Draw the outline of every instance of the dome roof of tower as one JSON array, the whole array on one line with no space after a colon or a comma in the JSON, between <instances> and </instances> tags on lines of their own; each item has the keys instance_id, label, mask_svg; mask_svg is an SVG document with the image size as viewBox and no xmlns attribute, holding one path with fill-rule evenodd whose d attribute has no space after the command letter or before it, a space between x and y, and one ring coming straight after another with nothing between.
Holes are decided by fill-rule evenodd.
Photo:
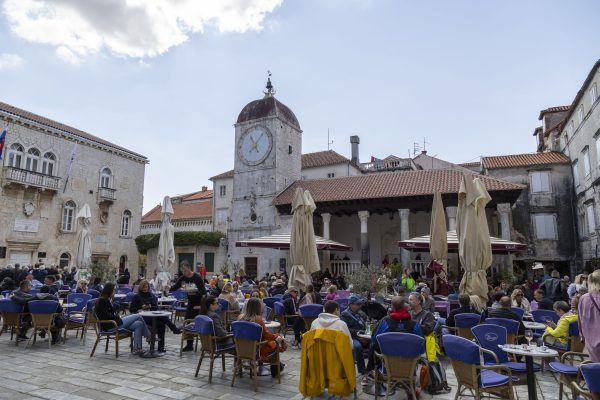
<instances>
[{"instance_id":1,"label":"dome roof of tower","mask_svg":"<svg viewBox=\"0 0 600 400\"><path fill-rule=\"evenodd\" d=\"M252 101L245 106L240 113L237 119L237 123L241 123L257 119L276 116L287 122L296 128L300 130L300 126L298 121L291 109L273 97L274 96L266 95L263 99Z\"/></svg>"}]
</instances>

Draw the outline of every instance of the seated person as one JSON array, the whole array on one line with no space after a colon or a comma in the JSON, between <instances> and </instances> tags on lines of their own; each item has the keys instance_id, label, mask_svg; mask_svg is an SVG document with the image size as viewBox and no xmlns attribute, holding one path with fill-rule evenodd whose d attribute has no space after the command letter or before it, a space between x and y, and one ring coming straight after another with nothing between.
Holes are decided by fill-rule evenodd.
<instances>
[{"instance_id":1,"label":"seated person","mask_svg":"<svg viewBox=\"0 0 600 400\"><path fill-rule=\"evenodd\" d=\"M285 295L286 291L285 285L282 279L276 279L273 283L272 287L270 291L270 297L274 297L276 295Z\"/></svg>"},{"instance_id":2,"label":"seated person","mask_svg":"<svg viewBox=\"0 0 600 400\"><path fill-rule=\"evenodd\" d=\"M109 282L104 287L95 305L94 310L98 320L108 320L117 322L117 328L123 328L133 332L133 346L132 350L133 354L140 355L144 353L142 346L142 336L146 338L150 338L150 332L143 318L137 314L132 314L121 318L115 311L113 307L113 301L116 290L114 282ZM103 331L115 329L113 324L101 323L99 328Z\"/></svg>"},{"instance_id":3,"label":"seated person","mask_svg":"<svg viewBox=\"0 0 600 400\"><path fill-rule=\"evenodd\" d=\"M531 309L529 301L524 297L524 293L521 289L517 288L515 289L514 289L511 295L512 303L512 307L517 307L523 309L525 313L530 313Z\"/></svg>"},{"instance_id":4,"label":"seated person","mask_svg":"<svg viewBox=\"0 0 600 400\"><path fill-rule=\"evenodd\" d=\"M300 317L299 312L299 301L298 297L299 293L298 288L291 286L286 293L282 299L282 303L284 307L286 315L293 315L294 317L287 317L287 323L291 325L293 329L295 338L293 346L298 346L301 341L301 332L304 330L305 326L303 318Z\"/></svg>"},{"instance_id":5,"label":"seated person","mask_svg":"<svg viewBox=\"0 0 600 400\"><path fill-rule=\"evenodd\" d=\"M314 290L314 286L312 284L308 284L306 288L306 292L302 295L300 300L299 305L312 304L322 304L322 300L320 294Z\"/></svg>"},{"instance_id":6,"label":"seated person","mask_svg":"<svg viewBox=\"0 0 600 400\"><path fill-rule=\"evenodd\" d=\"M269 295L267 288L267 283L266 281L262 281L259 283L259 287L258 289L260 296L261 299L263 299L270 296Z\"/></svg>"},{"instance_id":7,"label":"seated person","mask_svg":"<svg viewBox=\"0 0 600 400\"><path fill-rule=\"evenodd\" d=\"M340 309L339 304L335 301L327 301L324 306L324 312L319 314L318 318L313 321L310 328L311 330L318 329L330 329L340 331L346 334L350 342L351 348L353 345L353 341L350 332L346 323L340 319Z\"/></svg>"},{"instance_id":8,"label":"seated person","mask_svg":"<svg viewBox=\"0 0 600 400\"><path fill-rule=\"evenodd\" d=\"M519 326L518 335L522 336L524 334L525 328L523 323L521 319L512 309L512 299L508 296L503 296L499 302L499 308L493 309L488 312L487 318L502 318L511 319L519 322Z\"/></svg>"},{"instance_id":9,"label":"seated person","mask_svg":"<svg viewBox=\"0 0 600 400\"><path fill-rule=\"evenodd\" d=\"M458 298L459 303L460 307L451 311L447 319L439 318L437 323L442 325L446 325L448 327L455 327L455 319L456 315L460 314L469 313L479 314L479 311L471 305L471 300L469 294L460 294ZM442 334L447 334L448 330L445 328L441 329Z\"/></svg>"},{"instance_id":10,"label":"seated person","mask_svg":"<svg viewBox=\"0 0 600 400\"><path fill-rule=\"evenodd\" d=\"M553 304L554 304L553 300L548 297L546 297L546 295L545 291L541 289L537 289L534 293L534 297L538 305L537 309L540 310L553 310Z\"/></svg>"},{"instance_id":11,"label":"seated person","mask_svg":"<svg viewBox=\"0 0 600 400\"><path fill-rule=\"evenodd\" d=\"M376 358L374 353L380 351L379 345L377 341L377 336L389 332L397 332L410 333L422 336L420 325L411 319L408 306L406 305L404 297L398 296L394 296L391 301L392 310L390 314L381 320L377 325L372 335L372 342L369 354L368 364L366 368L366 372L361 383L368 383L367 375L381 364L380 360Z\"/></svg>"},{"instance_id":12,"label":"seated person","mask_svg":"<svg viewBox=\"0 0 600 400\"><path fill-rule=\"evenodd\" d=\"M554 310L559 317L558 324L550 320L545 321L547 327L543 336L543 342L566 350L568 342L568 332L570 323L578 321L578 316L576 312L573 312L572 308L564 301L558 301L554 303Z\"/></svg>"},{"instance_id":13,"label":"seated person","mask_svg":"<svg viewBox=\"0 0 600 400\"><path fill-rule=\"evenodd\" d=\"M140 311L153 311L158 310L158 304L156 296L150 291L149 282L144 279L139 283L138 293L134 295L131 301L129 309L132 314L136 314ZM167 327L175 334L180 334L181 330L172 322L168 316L163 316L165 317L156 318L156 333L158 337L158 352L165 352L165 327ZM153 318L143 317L147 325L152 326Z\"/></svg>"},{"instance_id":14,"label":"seated person","mask_svg":"<svg viewBox=\"0 0 600 400\"><path fill-rule=\"evenodd\" d=\"M76 289L76 293L87 293L88 287L88 281L84 279L80 279L77 283Z\"/></svg>"},{"instance_id":15,"label":"seated person","mask_svg":"<svg viewBox=\"0 0 600 400\"><path fill-rule=\"evenodd\" d=\"M56 282L56 276L54 275L47 275L44 279L44 285L48 287L49 293L53 295L57 294L59 290L59 287Z\"/></svg>"},{"instance_id":16,"label":"seated person","mask_svg":"<svg viewBox=\"0 0 600 400\"><path fill-rule=\"evenodd\" d=\"M233 339L230 337L228 337L229 334L225 328L222 321L216 311L220 307L216 297L209 295L202 298L199 314L209 316L213 322L214 332L214 336L222 338L221 343L226 344L233 343Z\"/></svg>"},{"instance_id":17,"label":"seated person","mask_svg":"<svg viewBox=\"0 0 600 400\"><path fill-rule=\"evenodd\" d=\"M14 302L24 307L23 312L21 319L21 325L20 330L19 339L26 340L29 338L26 336L27 332L31 326L31 317L28 312L27 303L32 300L36 300L35 295L30 294L32 287L32 283L28 279L24 279L19 283L19 288L12 293L10 297Z\"/></svg>"},{"instance_id":18,"label":"seated person","mask_svg":"<svg viewBox=\"0 0 600 400\"><path fill-rule=\"evenodd\" d=\"M365 299L354 294L349 297L348 303L348 308L341 314L341 318L347 325L353 341L353 349L354 359L357 365L358 374L363 375L365 372L365 365L363 352L363 348L369 348L371 341L372 340L359 337L358 332L364 332L366 328L367 315L361 310L362 306L365 302Z\"/></svg>"},{"instance_id":19,"label":"seated person","mask_svg":"<svg viewBox=\"0 0 600 400\"><path fill-rule=\"evenodd\" d=\"M235 280L232 284L232 294L236 299L238 301L243 301L245 300L245 296L243 292L240 290L239 283L236 281Z\"/></svg>"},{"instance_id":20,"label":"seated person","mask_svg":"<svg viewBox=\"0 0 600 400\"><path fill-rule=\"evenodd\" d=\"M260 346L260 357L261 361L268 361L270 353L274 351L278 346L280 352L286 351L286 344L284 338L278 333L272 333L268 330L262 317L262 313L263 303L259 300L261 299L251 298L247 302L244 313L240 314L238 320L258 323L262 328L262 341L267 343L265 343ZM277 365L271 365L271 374L273 378L277 376ZM281 361L279 367L280 372L283 371L285 365Z\"/></svg>"},{"instance_id":21,"label":"seated person","mask_svg":"<svg viewBox=\"0 0 600 400\"><path fill-rule=\"evenodd\" d=\"M423 309L433 313L435 312L435 302L433 298L431 296L431 292L429 288L427 287L423 287L420 292L422 297L423 297Z\"/></svg>"},{"instance_id":22,"label":"seated person","mask_svg":"<svg viewBox=\"0 0 600 400\"><path fill-rule=\"evenodd\" d=\"M332 286L329 286L327 295L325 297L326 300L336 300L340 297L339 296L337 293L337 287L334 285L330 285Z\"/></svg>"},{"instance_id":23,"label":"seated person","mask_svg":"<svg viewBox=\"0 0 600 400\"><path fill-rule=\"evenodd\" d=\"M236 297L232 292L233 292L233 286L231 282L228 282L224 284L224 285L219 296L220 299L223 299L227 301L229 305L229 307L228 311L239 311L240 308Z\"/></svg>"},{"instance_id":24,"label":"seated person","mask_svg":"<svg viewBox=\"0 0 600 400\"><path fill-rule=\"evenodd\" d=\"M411 316L412 320L420 325L421 331L423 336L427 336L434 331L435 323L435 318L433 314L427 310L423 309L423 297L418 293L414 292L409 295L409 299L408 299L411 311Z\"/></svg>"},{"instance_id":25,"label":"seated person","mask_svg":"<svg viewBox=\"0 0 600 400\"><path fill-rule=\"evenodd\" d=\"M101 292L103 288L102 281L100 277L95 277L93 281L93 284L88 288L95 290L99 292Z\"/></svg>"}]
</instances>

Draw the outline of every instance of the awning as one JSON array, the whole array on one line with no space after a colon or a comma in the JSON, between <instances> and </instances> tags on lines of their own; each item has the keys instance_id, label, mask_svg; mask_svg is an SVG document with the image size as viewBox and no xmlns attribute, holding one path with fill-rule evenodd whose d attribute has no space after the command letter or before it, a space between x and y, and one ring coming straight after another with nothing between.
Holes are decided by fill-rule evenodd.
<instances>
[{"instance_id":1,"label":"awning","mask_svg":"<svg viewBox=\"0 0 600 400\"><path fill-rule=\"evenodd\" d=\"M247 247L264 248L279 249L281 250L290 248L290 233L286 234L279 234L251 239L239 241L236 242L236 247ZM315 235L316 240L317 250L351 251L352 247L327 239Z\"/></svg>"},{"instance_id":2,"label":"awning","mask_svg":"<svg viewBox=\"0 0 600 400\"><path fill-rule=\"evenodd\" d=\"M498 254L505 253L521 252L527 250L528 246L525 244L517 242L505 240L497 237L490 236L492 252ZM408 250L425 251L429 251L430 235L426 235L397 242L398 246ZM458 251L459 244L455 230L447 232L448 251Z\"/></svg>"}]
</instances>

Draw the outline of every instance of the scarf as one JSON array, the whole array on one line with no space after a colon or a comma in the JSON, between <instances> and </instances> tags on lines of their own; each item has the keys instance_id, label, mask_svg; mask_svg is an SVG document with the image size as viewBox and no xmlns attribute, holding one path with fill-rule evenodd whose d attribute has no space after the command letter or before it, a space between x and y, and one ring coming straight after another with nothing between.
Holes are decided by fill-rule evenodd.
<instances>
[{"instance_id":1,"label":"scarf","mask_svg":"<svg viewBox=\"0 0 600 400\"><path fill-rule=\"evenodd\" d=\"M390 317L394 319L395 320L401 321L411 319L411 317L406 306L402 308L394 311L390 313Z\"/></svg>"}]
</instances>

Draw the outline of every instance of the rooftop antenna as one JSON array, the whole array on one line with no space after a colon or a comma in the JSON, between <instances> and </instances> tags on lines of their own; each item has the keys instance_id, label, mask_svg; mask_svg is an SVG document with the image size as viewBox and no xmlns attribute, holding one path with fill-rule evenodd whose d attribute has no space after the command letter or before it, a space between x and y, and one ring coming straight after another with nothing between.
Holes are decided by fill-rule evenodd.
<instances>
[{"instance_id":1,"label":"rooftop antenna","mask_svg":"<svg viewBox=\"0 0 600 400\"><path fill-rule=\"evenodd\" d=\"M419 152L420 154L421 146L419 142L413 142L413 157L416 157Z\"/></svg>"},{"instance_id":2,"label":"rooftop antenna","mask_svg":"<svg viewBox=\"0 0 600 400\"><path fill-rule=\"evenodd\" d=\"M426 138L424 136L423 141L423 146L422 150L425 151L426 151L426 145L429 144L430 144L430 142L426 142Z\"/></svg>"},{"instance_id":3,"label":"rooftop antenna","mask_svg":"<svg viewBox=\"0 0 600 400\"><path fill-rule=\"evenodd\" d=\"M272 75L271 71L269 70L267 71L268 75L268 79L267 81L266 88L267 90L262 92L265 94L265 98L274 96L276 92L271 82L270 78Z\"/></svg>"},{"instance_id":4,"label":"rooftop antenna","mask_svg":"<svg viewBox=\"0 0 600 400\"><path fill-rule=\"evenodd\" d=\"M330 140L330 131L328 127L327 140L327 150L330 150L330 145L331 145L335 142L332 140Z\"/></svg>"}]
</instances>

